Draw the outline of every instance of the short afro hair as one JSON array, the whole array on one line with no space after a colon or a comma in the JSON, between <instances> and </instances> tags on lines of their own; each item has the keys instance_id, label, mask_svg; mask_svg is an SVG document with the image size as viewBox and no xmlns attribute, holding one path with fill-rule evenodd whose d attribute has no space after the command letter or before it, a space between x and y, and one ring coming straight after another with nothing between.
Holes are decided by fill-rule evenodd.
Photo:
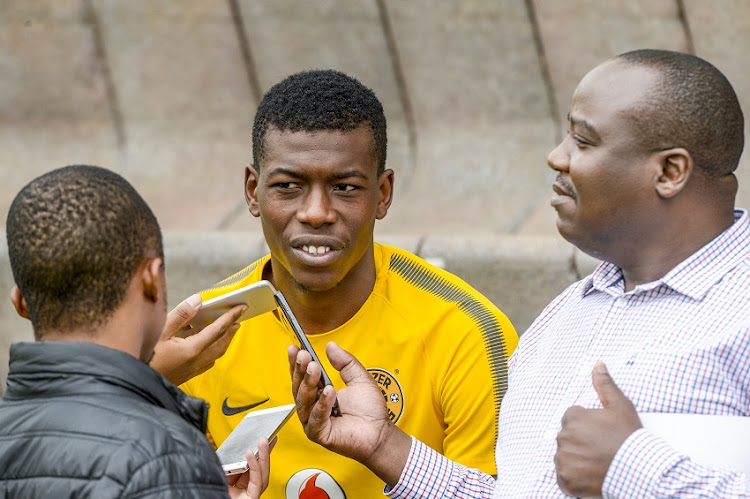
<instances>
[{"instance_id":1,"label":"short afro hair","mask_svg":"<svg viewBox=\"0 0 750 499\"><path fill-rule=\"evenodd\" d=\"M683 147L690 153L697 168L712 177L721 177L732 173L737 167L744 145L744 117L736 94L726 77L713 65L694 55L664 50L642 49L618 55L614 60L626 64L644 67L654 71L659 79L644 103L631 111L629 118L633 121L646 148L654 151L677 147Z\"/></svg>"},{"instance_id":2,"label":"short afro hair","mask_svg":"<svg viewBox=\"0 0 750 499\"><path fill-rule=\"evenodd\" d=\"M255 116L252 135L253 161L256 168L260 169L265 153L265 140L269 127L273 127L281 131L302 132L311 132L327 130L351 131L366 123L371 128L373 140L373 157L377 165L377 174L381 174L385 168L387 144L386 119L382 105L373 91L354 78L336 70L313 70L293 74L271 87L261 100Z\"/></svg>"},{"instance_id":3,"label":"short afro hair","mask_svg":"<svg viewBox=\"0 0 750 499\"><path fill-rule=\"evenodd\" d=\"M136 270L149 251L163 258L162 238L158 222L148 205L128 182L116 173L95 166L73 165L51 171L33 180L20 191L12 202L7 218L6 231L10 262L15 281L26 301L36 338L40 339L47 331L68 332L76 331L90 332L107 321L122 302Z\"/></svg>"}]
</instances>

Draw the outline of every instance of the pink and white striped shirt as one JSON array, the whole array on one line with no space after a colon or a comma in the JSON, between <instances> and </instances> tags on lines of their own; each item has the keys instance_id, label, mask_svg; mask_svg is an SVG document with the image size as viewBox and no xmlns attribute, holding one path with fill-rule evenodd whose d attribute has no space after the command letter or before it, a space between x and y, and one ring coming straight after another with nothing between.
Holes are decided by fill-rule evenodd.
<instances>
[{"instance_id":1,"label":"pink and white striped shirt","mask_svg":"<svg viewBox=\"0 0 750 499\"><path fill-rule=\"evenodd\" d=\"M625 292L622 271L613 264L603 263L590 276L574 284L550 303L522 337L509 362L509 387L500 409L497 454L498 480L451 462L415 440L401 480L387 495L400 498L435 497L475 498L506 497L566 497L557 484L553 459L562 415L570 405L602 408L590 378L595 362L604 361L615 382L640 412L664 412L750 416L750 221L745 210L736 210L734 225L658 280ZM643 428L630 436L619 450L608 471L602 494L608 498L662 497L750 497L750 477L731 470L715 469L697 464Z\"/></svg>"}]
</instances>

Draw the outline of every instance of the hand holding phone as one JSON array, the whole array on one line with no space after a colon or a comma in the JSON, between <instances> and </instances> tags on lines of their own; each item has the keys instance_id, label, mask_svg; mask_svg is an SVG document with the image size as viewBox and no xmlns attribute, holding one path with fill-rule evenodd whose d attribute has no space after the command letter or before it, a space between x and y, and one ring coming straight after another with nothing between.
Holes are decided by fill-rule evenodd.
<instances>
[{"instance_id":1,"label":"hand holding phone","mask_svg":"<svg viewBox=\"0 0 750 499\"><path fill-rule=\"evenodd\" d=\"M274 296L282 313L282 319L294 333L300 343L300 347L308 352L311 356L313 361L319 364L321 368L321 374L320 387L322 388L328 385L332 385L332 383L310 342L293 313L281 291L275 291ZM332 416L341 417L341 412L336 399L331 412Z\"/></svg>"},{"instance_id":2,"label":"hand holding phone","mask_svg":"<svg viewBox=\"0 0 750 499\"><path fill-rule=\"evenodd\" d=\"M247 450L251 450L257 454L257 442L262 437L266 437L270 443L293 414L295 408L294 404L280 406L249 412L215 451L218 456L226 475L243 474L248 468L246 456Z\"/></svg>"},{"instance_id":3,"label":"hand holding phone","mask_svg":"<svg viewBox=\"0 0 750 499\"><path fill-rule=\"evenodd\" d=\"M244 304L248 307L245 313L237 319L238 323L262 313L274 310L277 306L274 296L275 289L267 279L257 282L229 292L203 302L200 311L188 323L187 327L197 330L201 330L238 304Z\"/></svg>"}]
</instances>

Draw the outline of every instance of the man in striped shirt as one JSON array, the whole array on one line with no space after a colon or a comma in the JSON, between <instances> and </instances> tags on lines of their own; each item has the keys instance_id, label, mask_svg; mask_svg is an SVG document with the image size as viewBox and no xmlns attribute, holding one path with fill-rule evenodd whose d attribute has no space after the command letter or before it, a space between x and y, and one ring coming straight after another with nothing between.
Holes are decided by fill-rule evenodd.
<instances>
[{"instance_id":1,"label":"man in striped shirt","mask_svg":"<svg viewBox=\"0 0 750 499\"><path fill-rule=\"evenodd\" d=\"M692 55L656 50L640 50L621 55L595 68L581 80L572 100L568 134L547 159L557 173L552 201L561 235L582 250L604 261L593 274L569 287L547 307L523 336L509 363L509 386L499 415L498 480L445 459L420 442L400 432L381 417L372 385L354 357L330 344L328 356L349 386L338 394L343 418L329 418L334 390L315 391L319 370L306 353L289 348L298 412L309 439L362 462L386 482L386 494L392 497L563 497L567 495L615 497L750 497L750 478L740 472L700 465L642 427L636 411L750 416L750 252L750 223L746 211L734 209L737 181L734 173L743 149L743 115L732 86L714 66Z\"/></svg>"}]
</instances>

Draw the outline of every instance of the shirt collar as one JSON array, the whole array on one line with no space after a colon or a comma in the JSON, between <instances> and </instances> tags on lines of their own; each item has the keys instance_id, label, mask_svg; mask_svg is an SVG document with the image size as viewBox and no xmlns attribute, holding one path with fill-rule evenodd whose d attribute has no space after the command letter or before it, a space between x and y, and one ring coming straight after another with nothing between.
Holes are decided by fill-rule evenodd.
<instances>
[{"instance_id":1,"label":"shirt collar","mask_svg":"<svg viewBox=\"0 0 750 499\"><path fill-rule=\"evenodd\" d=\"M717 237L675 267L659 280L637 286L634 292L651 290L661 285L665 285L682 294L694 299L701 299L716 281L720 280L726 273L748 257L750 250L750 222L747 211L737 208L734 213L735 222ZM581 288L584 297L594 289L604 292L620 294L624 293L623 274L621 268L609 262L602 262L591 275L585 278Z\"/></svg>"}]
</instances>

